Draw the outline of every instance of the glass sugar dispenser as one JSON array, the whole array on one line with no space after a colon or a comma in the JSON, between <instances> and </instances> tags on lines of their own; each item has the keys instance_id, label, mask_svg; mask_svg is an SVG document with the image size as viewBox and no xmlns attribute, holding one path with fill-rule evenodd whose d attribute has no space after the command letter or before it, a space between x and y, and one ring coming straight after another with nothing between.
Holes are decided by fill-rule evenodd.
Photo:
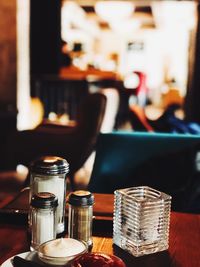
<instances>
[{"instance_id":1,"label":"glass sugar dispenser","mask_svg":"<svg viewBox=\"0 0 200 267\"><path fill-rule=\"evenodd\" d=\"M54 194L58 199L58 206L56 210L56 219L57 225L56 234L62 234L65 230L65 223L64 216L65 218L66 195L66 177L69 171L69 166L68 162L64 159L59 157L53 156L44 156L34 161L30 166L30 193L29 200L31 201L32 195L42 192L48 192ZM29 227L31 230L31 220L29 220Z\"/></svg>"},{"instance_id":2,"label":"glass sugar dispenser","mask_svg":"<svg viewBox=\"0 0 200 267\"><path fill-rule=\"evenodd\" d=\"M72 238L80 240L86 243L87 246L89 251L91 250L93 245L92 236L92 226L93 212L94 196L91 192L82 190L78 190L80 191L75 191L70 194L69 197L68 202L69 206L68 223L68 234L70 238Z\"/></svg>"},{"instance_id":3,"label":"glass sugar dispenser","mask_svg":"<svg viewBox=\"0 0 200 267\"><path fill-rule=\"evenodd\" d=\"M58 205L58 200L56 196L54 194L46 192L41 192L43 193L39 193L32 196L30 206L29 217L31 221L32 228L31 229L31 250L37 250L40 244L44 243L45 242L56 238L56 209Z\"/></svg>"}]
</instances>

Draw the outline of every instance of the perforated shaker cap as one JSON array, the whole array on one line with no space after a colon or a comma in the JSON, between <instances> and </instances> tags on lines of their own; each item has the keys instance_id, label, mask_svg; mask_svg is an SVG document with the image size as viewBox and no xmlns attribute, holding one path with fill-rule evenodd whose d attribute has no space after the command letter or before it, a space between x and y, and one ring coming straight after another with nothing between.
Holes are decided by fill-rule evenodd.
<instances>
[{"instance_id":1,"label":"perforated shaker cap","mask_svg":"<svg viewBox=\"0 0 200 267\"><path fill-rule=\"evenodd\" d=\"M31 206L34 207L38 208L45 209L56 207L58 206L58 199L54 194L47 192L42 192L40 193L34 194L31 199Z\"/></svg>"},{"instance_id":2,"label":"perforated shaker cap","mask_svg":"<svg viewBox=\"0 0 200 267\"><path fill-rule=\"evenodd\" d=\"M78 190L80 191L74 191L74 192L70 194L68 202L70 205L77 206L90 206L94 204L94 196L91 192L82 190Z\"/></svg>"},{"instance_id":3,"label":"perforated shaker cap","mask_svg":"<svg viewBox=\"0 0 200 267\"><path fill-rule=\"evenodd\" d=\"M31 163L30 168L31 172L41 174L46 174L53 175L60 174L64 174L69 172L69 165L67 161L68 160L63 159L63 158L55 156L45 156L37 159Z\"/></svg>"}]
</instances>

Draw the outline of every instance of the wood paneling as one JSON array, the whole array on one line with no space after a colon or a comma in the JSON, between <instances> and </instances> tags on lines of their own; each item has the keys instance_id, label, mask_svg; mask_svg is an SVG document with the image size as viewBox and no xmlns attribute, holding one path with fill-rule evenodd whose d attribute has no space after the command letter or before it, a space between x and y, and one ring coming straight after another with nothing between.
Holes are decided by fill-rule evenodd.
<instances>
[{"instance_id":1,"label":"wood paneling","mask_svg":"<svg viewBox=\"0 0 200 267\"><path fill-rule=\"evenodd\" d=\"M1 68L0 73L0 103L3 102L7 104L11 104L16 105L16 0L1 0L0 3L0 64Z\"/></svg>"}]
</instances>

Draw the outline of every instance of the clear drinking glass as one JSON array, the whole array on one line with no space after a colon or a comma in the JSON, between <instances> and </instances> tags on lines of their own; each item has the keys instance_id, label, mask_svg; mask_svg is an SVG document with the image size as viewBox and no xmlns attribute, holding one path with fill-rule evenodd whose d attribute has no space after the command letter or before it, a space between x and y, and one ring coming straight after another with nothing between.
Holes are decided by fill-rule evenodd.
<instances>
[{"instance_id":1,"label":"clear drinking glass","mask_svg":"<svg viewBox=\"0 0 200 267\"><path fill-rule=\"evenodd\" d=\"M139 187L135 187L116 190L114 193L115 197L114 206L113 231L113 242L121 248L127 251L134 256L141 256L147 254L149 254L168 249L169 228L171 204L171 196L146 186L141 186Z\"/></svg>"}]
</instances>

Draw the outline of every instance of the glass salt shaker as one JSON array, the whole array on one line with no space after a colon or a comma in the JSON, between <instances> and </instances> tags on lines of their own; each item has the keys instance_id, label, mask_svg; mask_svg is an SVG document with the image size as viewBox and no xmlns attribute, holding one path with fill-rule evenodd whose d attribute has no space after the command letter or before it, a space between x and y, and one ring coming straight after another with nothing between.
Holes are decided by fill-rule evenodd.
<instances>
[{"instance_id":1,"label":"glass salt shaker","mask_svg":"<svg viewBox=\"0 0 200 267\"><path fill-rule=\"evenodd\" d=\"M51 156L45 156L36 160L31 164L30 169L30 200L33 195L42 192L49 192L54 194L58 199L58 206L56 211L57 227L57 234L62 234L65 230L65 219L64 221L66 202L66 177L69 171L69 166L68 162L64 159L59 157ZM31 228L31 222L29 219L29 228Z\"/></svg>"},{"instance_id":2,"label":"glass salt shaker","mask_svg":"<svg viewBox=\"0 0 200 267\"><path fill-rule=\"evenodd\" d=\"M42 192L32 196L30 206L30 213L29 211L32 228L31 226L31 250L37 250L40 244L41 244L52 239L56 239L56 214L55 212L58 205L58 200L56 196L54 194L46 192Z\"/></svg>"},{"instance_id":3,"label":"glass salt shaker","mask_svg":"<svg viewBox=\"0 0 200 267\"><path fill-rule=\"evenodd\" d=\"M87 244L88 250L91 250L93 245L92 236L92 227L93 211L94 197L89 191L85 191L79 190L81 191L76 191L70 194L68 201L69 205L68 224L68 236L71 238L77 239L83 241Z\"/></svg>"}]
</instances>

